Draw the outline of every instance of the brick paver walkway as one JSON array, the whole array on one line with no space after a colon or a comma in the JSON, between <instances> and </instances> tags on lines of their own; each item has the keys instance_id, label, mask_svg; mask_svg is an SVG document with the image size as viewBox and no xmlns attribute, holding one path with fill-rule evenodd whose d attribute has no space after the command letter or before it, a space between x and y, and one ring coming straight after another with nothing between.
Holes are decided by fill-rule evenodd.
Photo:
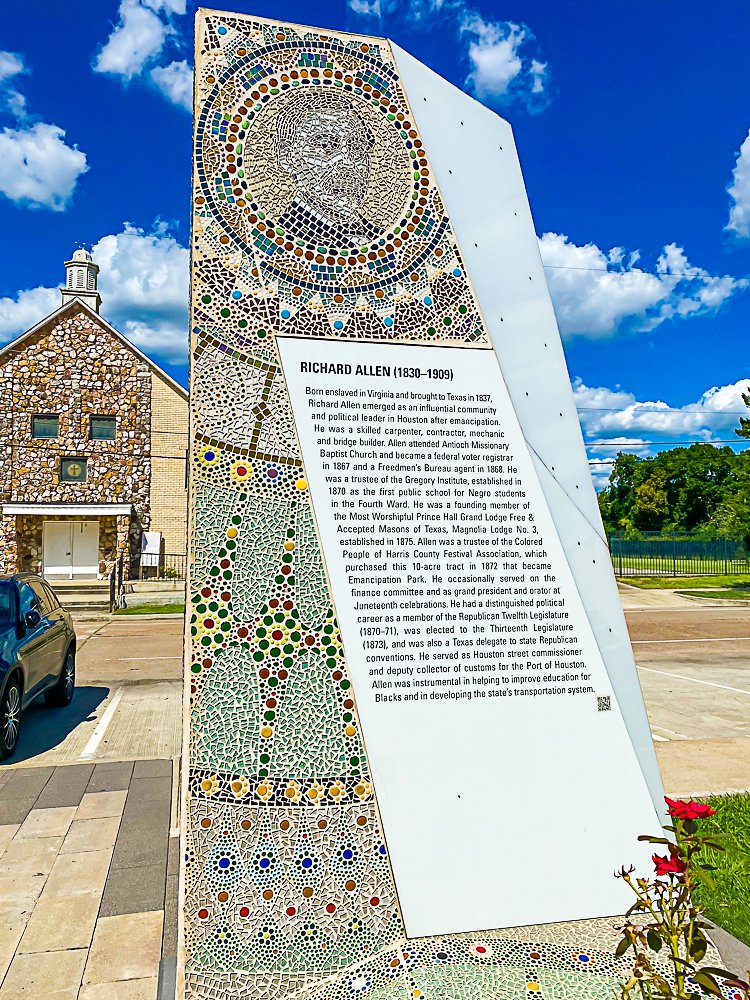
<instances>
[{"instance_id":1,"label":"brick paver walkway","mask_svg":"<svg viewBox=\"0 0 750 1000\"><path fill-rule=\"evenodd\" d=\"M33 997L52 1000L156 1000L160 959L177 953L176 905L178 869L178 839L171 836L172 760L144 760L0 770L0 998L7 1000Z\"/></svg>"}]
</instances>

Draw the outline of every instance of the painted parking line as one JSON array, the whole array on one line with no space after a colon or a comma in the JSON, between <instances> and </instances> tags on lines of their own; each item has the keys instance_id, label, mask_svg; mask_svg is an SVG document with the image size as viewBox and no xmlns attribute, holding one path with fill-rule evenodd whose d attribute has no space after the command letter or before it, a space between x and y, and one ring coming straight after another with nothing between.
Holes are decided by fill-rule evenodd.
<instances>
[{"instance_id":1,"label":"painted parking line","mask_svg":"<svg viewBox=\"0 0 750 1000\"><path fill-rule=\"evenodd\" d=\"M671 730L661 725L656 725L656 728L664 732L669 734L669 736L674 737L678 739L691 739L687 735L677 732Z\"/></svg>"},{"instance_id":2,"label":"painted parking line","mask_svg":"<svg viewBox=\"0 0 750 1000\"><path fill-rule=\"evenodd\" d=\"M713 682L698 679L678 674L637 665L637 670L654 673L659 675L671 677L693 683L706 686L710 686L740 694L750 696L750 690L741 689Z\"/></svg>"},{"instance_id":3,"label":"painted parking line","mask_svg":"<svg viewBox=\"0 0 750 1000\"><path fill-rule=\"evenodd\" d=\"M692 643L723 642L735 642L750 641L750 636L745 636L741 637L727 637L705 638L675 639L653 640L631 640L631 645L642 644L669 644Z\"/></svg>"},{"instance_id":4,"label":"painted parking line","mask_svg":"<svg viewBox=\"0 0 750 1000\"><path fill-rule=\"evenodd\" d=\"M652 738L656 741L663 742L669 742L668 738L664 737L658 735L652 731L651 736L652 734Z\"/></svg>"},{"instance_id":5,"label":"painted parking line","mask_svg":"<svg viewBox=\"0 0 750 1000\"><path fill-rule=\"evenodd\" d=\"M90 759L94 756L117 709L123 694L123 688L118 688L113 695L111 700L80 755L79 760L86 760Z\"/></svg>"}]
</instances>

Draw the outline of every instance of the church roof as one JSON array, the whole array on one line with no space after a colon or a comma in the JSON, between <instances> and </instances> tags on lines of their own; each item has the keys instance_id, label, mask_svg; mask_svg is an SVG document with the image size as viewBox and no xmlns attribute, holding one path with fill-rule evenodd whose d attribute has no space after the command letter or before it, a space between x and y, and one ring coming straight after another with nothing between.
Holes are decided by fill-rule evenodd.
<instances>
[{"instance_id":1,"label":"church roof","mask_svg":"<svg viewBox=\"0 0 750 1000\"><path fill-rule=\"evenodd\" d=\"M142 360L162 379L185 398L189 397L187 390L161 368L149 357L137 348L134 344L80 298L75 298L62 305L55 311L49 314L28 330L0 348L0 364L8 352L19 347L48 324L75 308L79 309L89 314L90 318L96 322ZM78 250L74 253L89 253L84 250Z\"/></svg>"}]
</instances>

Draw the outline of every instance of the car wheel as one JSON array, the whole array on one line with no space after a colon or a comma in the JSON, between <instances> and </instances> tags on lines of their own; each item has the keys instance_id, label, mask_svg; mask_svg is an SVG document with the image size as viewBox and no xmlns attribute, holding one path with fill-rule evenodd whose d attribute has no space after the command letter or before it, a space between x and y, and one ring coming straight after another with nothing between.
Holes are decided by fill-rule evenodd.
<instances>
[{"instance_id":1,"label":"car wheel","mask_svg":"<svg viewBox=\"0 0 750 1000\"><path fill-rule=\"evenodd\" d=\"M6 688L0 704L0 759L6 759L12 754L17 745L20 731L21 719L21 687L18 679L14 677L8 684Z\"/></svg>"},{"instance_id":2,"label":"car wheel","mask_svg":"<svg viewBox=\"0 0 750 1000\"><path fill-rule=\"evenodd\" d=\"M66 655L60 675L55 685L45 693L45 700L48 705L56 707L63 707L69 705L73 698L75 687L75 652L70 648Z\"/></svg>"}]
</instances>

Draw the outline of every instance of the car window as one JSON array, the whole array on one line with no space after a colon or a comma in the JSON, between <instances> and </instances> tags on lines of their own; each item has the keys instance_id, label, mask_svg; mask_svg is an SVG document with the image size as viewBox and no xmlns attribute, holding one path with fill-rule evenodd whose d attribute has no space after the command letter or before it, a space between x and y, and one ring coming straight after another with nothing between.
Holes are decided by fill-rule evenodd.
<instances>
[{"instance_id":1,"label":"car window","mask_svg":"<svg viewBox=\"0 0 750 1000\"><path fill-rule=\"evenodd\" d=\"M0 626L5 626L14 624L15 620L14 609L14 586L11 581L5 580L0 582Z\"/></svg>"},{"instance_id":2,"label":"car window","mask_svg":"<svg viewBox=\"0 0 750 1000\"><path fill-rule=\"evenodd\" d=\"M43 585L47 599L48 605L53 612L61 606L54 592L48 584L44 581Z\"/></svg>"},{"instance_id":3,"label":"car window","mask_svg":"<svg viewBox=\"0 0 750 1000\"><path fill-rule=\"evenodd\" d=\"M38 598L34 591L28 582L21 584L20 593L21 617L23 618L30 610L40 610L38 607Z\"/></svg>"},{"instance_id":4,"label":"car window","mask_svg":"<svg viewBox=\"0 0 750 1000\"><path fill-rule=\"evenodd\" d=\"M39 611L44 616L48 615L52 610L51 605L44 586L41 581L31 580L31 586L37 598Z\"/></svg>"}]
</instances>

